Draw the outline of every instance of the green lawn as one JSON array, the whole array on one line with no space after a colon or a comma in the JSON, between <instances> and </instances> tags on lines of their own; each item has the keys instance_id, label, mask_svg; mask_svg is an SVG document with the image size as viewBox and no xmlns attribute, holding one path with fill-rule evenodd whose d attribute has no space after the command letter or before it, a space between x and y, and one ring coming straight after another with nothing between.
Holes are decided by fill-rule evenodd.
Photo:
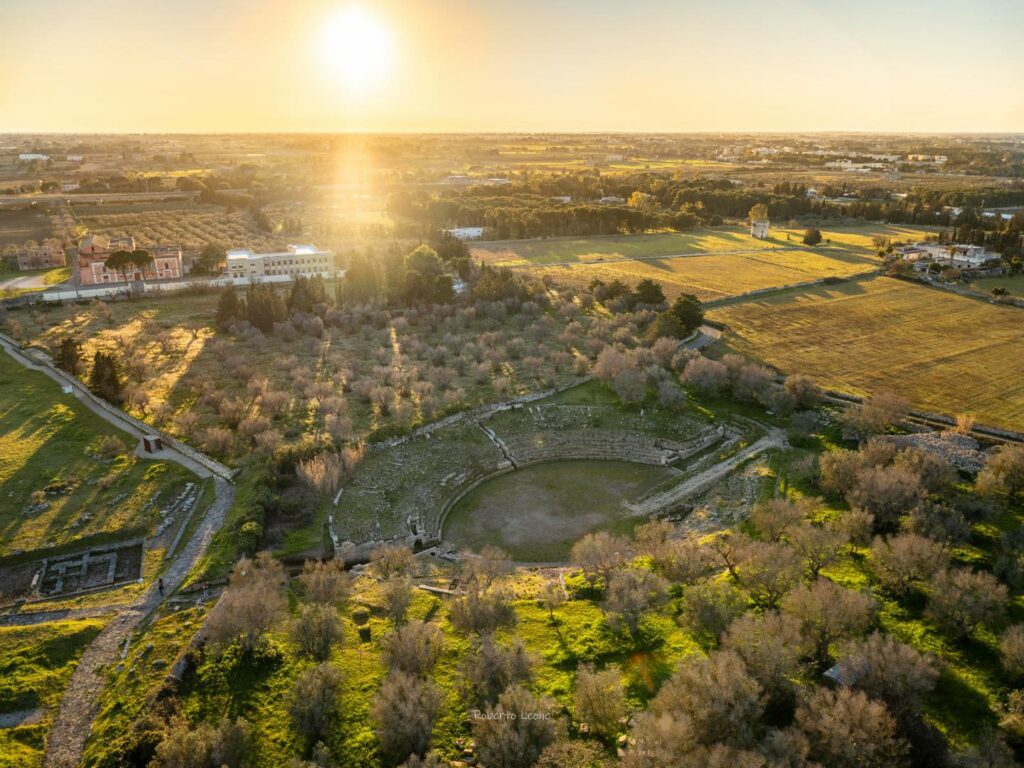
<instances>
[{"instance_id":1,"label":"green lawn","mask_svg":"<svg viewBox=\"0 0 1024 768\"><path fill-rule=\"evenodd\" d=\"M73 396L62 394L57 384L40 373L27 370L5 354L0 354L0 499L0 556L23 550L62 545L100 533L144 534L157 520L157 506L150 501L157 491L167 499L193 475L172 462L141 460L134 455L134 441L82 406ZM95 457L101 438L115 435L124 441L127 452L108 462ZM35 512L26 512L31 505L39 505Z\"/></svg>"},{"instance_id":2,"label":"green lawn","mask_svg":"<svg viewBox=\"0 0 1024 768\"><path fill-rule=\"evenodd\" d=\"M1024 297L1024 274L1016 274L1018 275L984 278L980 278L969 283L968 287L982 293L988 294L995 288L1003 288L1011 295L1017 297Z\"/></svg>"},{"instance_id":3,"label":"green lawn","mask_svg":"<svg viewBox=\"0 0 1024 768\"><path fill-rule=\"evenodd\" d=\"M104 626L104 620L89 620L55 622L25 627L0 627L0 714L42 708L47 712L39 723L0 730L0 768L25 768L41 765L45 737L64 689L82 653Z\"/></svg>"}]
</instances>

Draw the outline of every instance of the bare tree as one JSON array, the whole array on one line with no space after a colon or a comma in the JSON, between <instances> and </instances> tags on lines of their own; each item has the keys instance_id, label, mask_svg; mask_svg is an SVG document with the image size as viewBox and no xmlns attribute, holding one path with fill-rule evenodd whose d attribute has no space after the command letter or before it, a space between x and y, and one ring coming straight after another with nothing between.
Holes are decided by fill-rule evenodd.
<instances>
[{"instance_id":1,"label":"bare tree","mask_svg":"<svg viewBox=\"0 0 1024 768\"><path fill-rule=\"evenodd\" d=\"M307 670L298 677L291 691L288 706L288 710L296 729L312 742L326 734L328 726L338 710L338 700L342 683L341 673L328 663L322 663Z\"/></svg>"},{"instance_id":2,"label":"bare tree","mask_svg":"<svg viewBox=\"0 0 1024 768\"><path fill-rule=\"evenodd\" d=\"M337 610L329 605L317 604L301 606L299 615L292 625L292 636L303 653L319 661L324 661L329 657L332 649L342 638L342 622Z\"/></svg>"},{"instance_id":3,"label":"bare tree","mask_svg":"<svg viewBox=\"0 0 1024 768\"><path fill-rule=\"evenodd\" d=\"M610 667L596 672L592 665L584 665L579 668L576 680L575 709L577 719L589 726L590 731L606 738L612 737L618 732L627 712L625 693L621 673L616 667Z\"/></svg>"},{"instance_id":4,"label":"bare tree","mask_svg":"<svg viewBox=\"0 0 1024 768\"><path fill-rule=\"evenodd\" d=\"M797 727L808 739L810 746L810 758L830 768L895 768L906 765L907 746L896 734L896 724L884 704L870 700L863 692L843 688L833 691L819 688L797 708L795 718Z\"/></svg>"},{"instance_id":5,"label":"bare tree","mask_svg":"<svg viewBox=\"0 0 1024 768\"><path fill-rule=\"evenodd\" d=\"M802 409L813 408L819 404L824 396L822 390L810 377L799 374L793 374L786 377L784 385L786 390L794 399L795 408Z\"/></svg>"},{"instance_id":6,"label":"bare tree","mask_svg":"<svg viewBox=\"0 0 1024 768\"><path fill-rule=\"evenodd\" d=\"M213 647L223 647L238 639L245 651L250 652L262 641L268 631L284 617L287 603L284 594L287 579L281 564L264 551L253 560L242 558L233 568L229 581L229 586L210 612L204 627L206 639Z\"/></svg>"},{"instance_id":7,"label":"bare tree","mask_svg":"<svg viewBox=\"0 0 1024 768\"><path fill-rule=\"evenodd\" d=\"M412 550L402 544L392 544L390 545L382 545L374 549L371 554L371 568L378 578L387 579L394 575L411 576L415 565L415 560Z\"/></svg>"},{"instance_id":8,"label":"bare tree","mask_svg":"<svg viewBox=\"0 0 1024 768\"><path fill-rule=\"evenodd\" d=\"M303 587L305 596L310 602L329 605L337 605L346 599L351 589L351 579L346 571L344 562L338 558L324 561L316 560L308 560L304 563L302 572L298 578Z\"/></svg>"},{"instance_id":9,"label":"bare tree","mask_svg":"<svg viewBox=\"0 0 1024 768\"><path fill-rule=\"evenodd\" d=\"M872 545L870 566L872 571L886 589L897 595L906 595L918 584L922 583L944 568L948 560L948 555L940 545L932 540L913 533L906 533L884 539L878 536Z\"/></svg>"},{"instance_id":10,"label":"bare tree","mask_svg":"<svg viewBox=\"0 0 1024 768\"><path fill-rule=\"evenodd\" d=\"M752 600L762 608L775 608L783 596L800 581L802 566L799 555L788 545L765 542L753 542L747 547L737 568L739 583L750 595Z\"/></svg>"},{"instance_id":11,"label":"bare tree","mask_svg":"<svg viewBox=\"0 0 1024 768\"><path fill-rule=\"evenodd\" d=\"M485 592L472 591L463 596L452 601L449 611L452 625L460 632L474 632L479 635L489 634L502 627L510 626L515 623L515 611L505 591L493 588Z\"/></svg>"},{"instance_id":12,"label":"bare tree","mask_svg":"<svg viewBox=\"0 0 1024 768\"><path fill-rule=\"evenodd\" d=\"M805 635L813 650L814 659L823 667L828 663L830 645L835 641L865 633L873 620L874 602L870 596L844 588L826 579L820 578L811 585L799 587L788 594L782 601L783 610L801 621Z\"/></svg>"},{"instance_id":13,"label":"bare tree","mask_svg":"<svg viewBox=\"0 0 1024 768\"><path fill-rule=\"evenodd\" d=\"M585 536L574 544L570 553L570 559L573 564L578 565L592 581L598 574L607 583L610 572L626 561L630 553L630 545L628 540L608 533L604 531L600 531Z\"/></svg>"},{"instance_id":14,"label":"bare tree","mask_svg":"<svg viewBox=\"0 0 1024 768\"><path fill-rule=\"evenodd\" d=\"M399 671L391 671L372 701L371 716L376 726L375 732L386 764L395 766L412 755L422 756L428 747L434 722L442 704L441 694L436 685L422 678Z\"/></svg>"},{"instance_id":15,"label":"bare tree","mask_svg":"<svg viewBox=\"0 0 1024 768\"><path fill-rule=\"evenodd\" d=\"M749 675L741 658L733 652L715 651L707 657L695 656L685 657L651 702L649 711L655 718L666 714L676 718L684 716L688 719L694 742L705 745L719 742L738 747L750 746L755 742L763 708L762 687Z\"/></svg>"},{"instance_id":16,"label":"bare tree","mask_svg":"<svg viewBox=\"0 0 1024 768\"><path fill-rule=\"evenodd\" d=\"M941 571L930 580L927 614L934 620L961 636L966 637L979 625L993 622L1001 613L1009 597L1007 587L991 574L963 569Z\"/></svg>"},{"instance_id":17,"label":"bare tree","mask_svg":"<svg viewBox=\"0 0 1024 768\"><path fill-rule=\"evenodd\" d=\"M679 618L680 623L693 633L716 641L735 619L747 609L748 596L729 582L713 580L697 584L684 588L682 596L682 608Z\"/></svg>"},{"instance_id":18,"label":"bare tree","mask_svg":"<svg viewBox=\"0 0 1024 768\"><path fill-rule=\"evenodd\" d=\"M987 459L985 465L976 480L976 488L983 496L1012 498L1024 492L1024 445L1006 445L1001 447Z\"/></svg>"},{"instance_id":19,"label":"bare tree","mask_svg":"<svg viewBox=\"0 0 1024 768\"><path fill-rule=\"evenodd\" d=\"M537 698L521 686L513 686L501 695L495 707L489 708L484 716L474 718L472 727L480 762L490 768L532 768L545 748L556 741L561 731L561 724L557 717L555 703L546 698Z\"/></svg>"},{"instance_id":20,"label":"bare tree","mask_svg":"<svg viewBox=\"0 0 1024 768\"><path fill-rule=\"evenodd\" d=\"M808 523L791 529L787 536L793 548L803 560L806 571L812 581L818 577L822 569L832 564L849 541L848 536L843 530L831 523L820 525Z\"/></svg>"},{"instance_id":21,"label":"bare tree","mask_svg":"<svg viewBox=\"0 0 1024 768\"><path fill-rule=\"evenodd\" d=\"M866 639L845 643L839 655L839 664L847 679L852 680L854 686L885 702L894 714L901 715L915 711L919 708L922 698L934 689L939 677L939 669L936 660L886 635L875 632Z\"/></svg>"},{"instance_id":22,"label":"bare tree","mask_svg":"<svg viewBox=\"0 0 1024 768\"><path fill-rule=\"evenodd\" d=\"M532 677L533 661L521 640L516 640L508 646L499 645L489 637L484 637L471 653L466 655L458 667L470 697L477 706L487 707L494 704L502 692L511 685L528 683Z\"/></svg>"},{"instance_id":23,"label":"bare tree","mask_svg":"<svg viewBox=\"0 0 1024 768\"><path fill-rule=\"evenodd\" d=\"M466 553L462 559L462 582L465 588L481 591L488 589L498 580L512 573L514 566L508 554L495 546L485 546L479 554Z\"/></svg>"},{"instance_id":24,"label":"bare tree","mask_svg":"<svg viewBox=\"0 0 1024 768\"><path fill-rule=\"evenodd\" d=\"M434 624L418 621L411 621L397 628L385 636L383 645L387 655L389 667L393 670L397 670L422 677L428 675L433 669L440 657L444 646L444 637L440 629Z\"/></svg>"},{"instance_id":25,"label":"bare tree","mask_svg":"<svg viewBox=\"0 0 1024 768\"><path fill-rule=\"evenodd\" d=\"M1015 676L1024 675L1024 624L1018 624L1008 628L1001 636L1000 647L1002 658L1002 663L1007 672Z\"/></svg>"},{"instance_id":26,"label":"bare tree","mask_svg":"<svg viewBox=\"0 0 1024 768\"><path fill-rule=\"evenodd\" d=\"M851 506L863 509L874 515L876 526L889 530L896 526L899 516L908 512L920 503L925 497L926 493L917 474L908 468L893 465L884 467L867 467L857 472L855 484L846 494L846 499Z\"/></svg>"},{"instance_id":27,"label":"bare tree","mask_svg":"<svg viewBox=\"0 0 1024 768\"><path fill-rule=\"evenodd\" d=\"M750 522L758 533L764 540L772 542L780 541L787 531L801 524L811 510L806 507L786 498L775 498L768 501L756 504L752 508L749 517Z\"/></svg>"},{"instance_id":28,"label":"bare tree","mask_svg":"<svg viewBox=\"0 0 1024 768\"><path fill-rule=\"evenodd\" d=\"M743 660L749 673L762 687L771 698L777 701L789 697L793 690L792 680L800 670L800 660L809 650L803 634L801 621L793 616L775 611L769 611L761 614L745 614L734 621L722 639L721 648L736 652Z\"/></svg>"},{"instance_id":29,"label":"bare tree","mask_svg":"<svg viewBox=\"0 0 1024 768\"><path fill-rule=\"evenodd\" d=\"M396 573L383 581L381 585L381 593L385 614L397 624L403 623L410 602L412 598L412 581L410 577Z\"/></svg>"},{"instance_id":30,"label":"bare tree","mask_svg":"<svg viewBox=\"0 0 1024 768\"><path fill-rule=\"evenodd\" d=\"M596 743L562 738L547 746L541 753L533 768L612 768L612 762L602 747Z\"/></svg>"},{"instance_id":31,"label":"bare tree","mask_svg":"<svg viewBox=\"0 0 1024 768\"><path fill-rule=\"evenodd\" d=\"M889 428L902 422L909 413L910 408L907 400L893 393L883 391L870 396L859 405L849 407L843 416L843 423L848 433L859 440L885 432Z\"/></svg>"},{"instance_id":32,"label":"bare tree","mask_svg":"<svg viewBox=\"0 0 1024 768\"><path fill-rule=\"evenodd\" d=\"M631 634L636 635L642 615L665 600L668 586L664 579L649 571L628 569L613 572L609 578L603 607L628 629Z\"/></svg>"}]
</instances>

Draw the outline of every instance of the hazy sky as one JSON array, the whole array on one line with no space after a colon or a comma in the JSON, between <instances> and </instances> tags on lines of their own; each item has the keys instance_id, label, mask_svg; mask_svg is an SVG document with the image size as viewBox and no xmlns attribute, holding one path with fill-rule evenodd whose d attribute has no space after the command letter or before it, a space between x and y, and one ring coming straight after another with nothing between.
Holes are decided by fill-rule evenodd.
<instances>
[{"instance_id":1,"label":"hazy sky","mask_svg":"<svg viewBox=\"0 0 1024 768\"><path fill-rule=\"evenodd\" d=\"M373 61L364 66L338 47L350 35L334 21L351 3L339 0L0 0L0 131L518 131L541 130L705 131L866 130L905 131L1024 131L1024 0L453 0L367 0L357 4L368 23L346 47ZM324 28L336 30L332 56Z\"/></svg>"}]
</instances>

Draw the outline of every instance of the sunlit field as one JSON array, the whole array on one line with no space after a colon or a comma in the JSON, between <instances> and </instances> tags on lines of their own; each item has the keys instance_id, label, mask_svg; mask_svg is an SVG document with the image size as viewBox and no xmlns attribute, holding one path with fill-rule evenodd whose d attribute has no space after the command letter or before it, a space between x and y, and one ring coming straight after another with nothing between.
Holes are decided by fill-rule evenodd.
<instances>
[{"instance_id":1,"label":"sunlit field","mask_svg":"<svg viewBox=\"0 0 1024 768\"><path fill-rule=\"evenodd\" d=\"M170 493L192 476L176 464L140 460L134 454L134 441L105 422L68 395L63 395L57 384L40 373L29 372L5 354L0 354L0 487L4 488L0 511L0 555L37 548L65 544L93 534L116 531L142 533L157 519L157 509L149 503L154 492ZM122 439L125 452L108 460L100 455L103 437Z\"/></svg>"},{"instance_id":2,"label":"sunlit field","mask_svg":"<svg viewBox=\"0 0 1024 768\"><path fill-rule=\"evenodd\" d=\"M740 352L789 372L809 374L826 386L858 395L887 388L902 394L923 409L950 414L967 411L973 413L980 423L1017 429L1024 428L1024 395L1019 386L1024 374L1024 326L1018 309L995 305L895 279L880 277L838 285L793 291L712 310L711 317L729 325L728 343Z\"/></svg>"}]
</instances>

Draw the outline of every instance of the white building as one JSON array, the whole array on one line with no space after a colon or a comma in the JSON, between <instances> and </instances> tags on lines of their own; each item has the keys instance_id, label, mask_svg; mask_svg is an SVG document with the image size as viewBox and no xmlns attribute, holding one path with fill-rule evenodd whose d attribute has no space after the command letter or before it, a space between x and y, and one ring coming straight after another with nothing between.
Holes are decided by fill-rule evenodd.
<instances>
[{"instance_id":1,"label":"white building","mask_svg":"<svg viewBox=\"0 0 1024 768\"><path fill-rule=\"evenodd\" d=\"M227 270L230 277L236 279L247 279L266 276L312 277L317 276L328 278L333 276L335 272L333 251L322 250L311 244L287 245L287 250L283 252L257 254L250 249L235 249L227 251Z\"/></svg>"},{"instance_id":2,"label":"white building","mask_svg":"<svg viewBox=\"0 0 1024 768\"><path fill-rule=\"evenodd\" d=\"M473 240L482 238L484 233L484 227L458 227L445 230L447 234L461 240Z\"/></svg>"},{"instance_id":3,"label":"white building","mask_svg":"<svg viewBox=\"0 0 1024 768\"><path fill-rule=\"evenodd\" d=\"M960 244L952 244L948 245L930 241L925 241L897 248L896 251L903 260L913 263L915 268L924 269L931 263L953 266L962 269L978 269L988 262L1001 259L1000 254L987 251L983 246Z\"/></svg>"},{"instance_id":4,"label":"white building","mask_svg":"<svg viewBox=\"0 0 1024 768\"><path fill-rule=\"evenodd\" d=\"M767 239L769 235L769 220L766 219L762 220L751 220L750 231L751 236L758 239Z\"/></svg>"},{"instance_id":5,"label":"white building","mask_svg":"<svg viewBox=\"0 0 1024 768\"><path fill-rule=\"evenodd\" d=\"M76 182L68 181L70 182L61 182L61 190L64 192L68 192L78 190L80 185Z\"/></svg>"},{"instance_id":6,"label":"white building","mask_svg":"<svg viewBox=\"0 0 1024 768\"><path fill-rule=\"evenodd\" d=\"M48 161L51 156L41 153L21 153L19 156L19 161L29 162L38 160L43 161Z\"/></svg>"}]
</instances>

